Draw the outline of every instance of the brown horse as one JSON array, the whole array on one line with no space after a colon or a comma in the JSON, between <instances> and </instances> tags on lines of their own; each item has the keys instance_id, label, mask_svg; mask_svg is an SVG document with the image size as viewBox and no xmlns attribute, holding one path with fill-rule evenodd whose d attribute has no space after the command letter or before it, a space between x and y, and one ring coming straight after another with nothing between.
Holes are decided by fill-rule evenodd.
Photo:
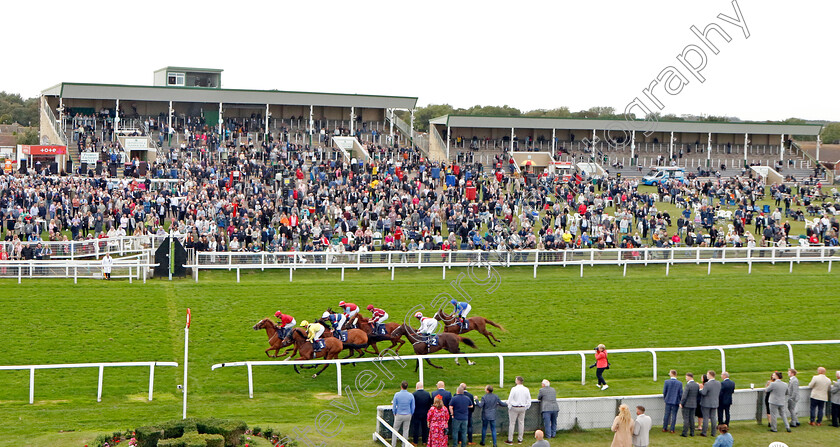
<instances>
[{"instance_id":1,"label":"brown horse","mask_svg":"<svg viewBox=\"0 0 840 447\"><path fill-rule=\"evenodd\" d=\"M393 336L393 331L399 327L400 323L393 322L384 324L388 335L383 335L373 334L373 326L366 317L359 315L358 318L358 325L361 330L368 334L369 345L374 348L374 354L380 354L376 344L381 341L390 341L391 345L388 349L396 348L394 351L398 353L399 350L405 342L402 338Z\"/></svg>"},{"instance_id":2,"label":"brown horse","mask_svg":"<svg viewBox=\"0 0 840 447\"><path fill-rule=\"evenodd\" d=\"M346 358L349 358L358 353L358 357L362 357L364 354L364 349L369 345L369 341L367 333L360 329L350 329L345 331L347 334L347 341L343 343L343 348L351 350ZM326 329L322 336L323 338L334 337L332 330ZM327 328L331 325L326 319L322 318L316 321Z\"/></svg>"},{"instance_id":3,"label":"brown horse","mask_svg":"<svg viewBox=\"0 0 840 447\"><path fill-rule=\"evenodd\" d=\"M492 341L501 342L487 328L488 325L494 326L504 332L508 332L502 326L484 317L478 316L468 318L469 325L467 330L463 330L462 326L460 325L456 316L451 314L444 313L443 309L439 309L435 316L436 320L443 321L445 326L444 331L448 333L453 333L457 334L466 333L475 330L485 336L493 347L497 346Z\"/></svg>"},{"instance_id":4,"label":"brown horse","mask_svg":"<svg viewBox=\"0 0 840 447\"><path fill-rule=\"evenodd\" d=\"M471 339L448 333L444 333L438 334L438 344L435 346L428 346L425 342L423 337L412 328L405 325L399 325L392 333L392 337L400 337L405 336L413 345L415 354L422 355L433 353L443 349L454 354L460 353L460 343L463 343L472 348L477 348ZM443 368L431 363L429 359L425 358L426 362L431 366L438 369ZM476 363L466 358L469 366ZM455 363L460 366L459 360L455 357ZM419 360L415 370L419 367Z\"/></svg>"},{"instance_id":5,"label":"brown horse","mask_svg":"<svg viewBox=\"0 0 840 447\"><path fill-rule=\"evenodd\" d=\"M253 328L255 330L265 329L270 346L271 347L265 350L267 356L275 358L279 357L279 351L284 348L292 345L291 339L286 338L284 339L279 337L278 328L274 322L269 318L265 318L257 323ZM297 351L296 347L287 349L284 353L284 356L292 351L290 357L295 355ZM274 349L275 353L273 356L268 353Z\"/></svg>"},{"instance_id":6,"label":"brown horse","mask_svg":"<svg viewBox=\"0 0 840 447\"><path fill-rule=\"evenodd\" d=\"M304 330L300 328L296 328L286 337L294 343L296 350L300 353L300 357L295 360L312 360L318 358L323 358L327 360L332 360L337 358L339 353L343 350L342 342L334 337L324 337L325 347L319 351L315 352L311 342L308 341L307 336ZM318 371L311 378L315 378L327 368L330 364L326 364ZM300 373L296 364L294 368L296 372Z\"/></svg>"}]
</instances>

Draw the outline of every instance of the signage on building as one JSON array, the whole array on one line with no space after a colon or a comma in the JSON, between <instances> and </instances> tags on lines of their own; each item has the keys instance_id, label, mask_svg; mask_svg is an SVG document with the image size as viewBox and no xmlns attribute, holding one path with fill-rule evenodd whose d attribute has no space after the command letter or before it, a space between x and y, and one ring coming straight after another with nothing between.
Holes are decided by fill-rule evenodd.
<instances>
[{"instance_id":1,"label":"signage on building","mask_svg":"<svg viewBox=\"0 0 840 447\"><path fill-rule=\"evenodd\" d=\"M98 160L99 162L99 153L97 152L82 152L80 155L80 163L95 164Z\"/></svg>"},{"instance_id":2,"label":"signage on building","mask_svg":"<svg viewBox=\"0 0 840 447\"><path fill-rule=\"evenodd\" d=\"M67 153L67 146L55 146L25 145L21 145L23 155L63 155Z\"/></svg>"},{"instance_id":3,"label":"signage on building","mask_svg":"<svg viewBox=\"0 0 840 447\"><path fill-rule=\"evenodd\" d=\"M125 149L129 151L134 150L148 150L147 142L147 138L126 138L124 143Z\"/></svg>"}]
</instances>

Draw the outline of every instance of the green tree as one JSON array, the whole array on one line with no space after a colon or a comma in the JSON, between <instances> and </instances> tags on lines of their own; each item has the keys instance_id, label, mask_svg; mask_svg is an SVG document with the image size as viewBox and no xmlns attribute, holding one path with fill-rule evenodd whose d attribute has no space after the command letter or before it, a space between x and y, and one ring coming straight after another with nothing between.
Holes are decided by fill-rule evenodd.
<instances>
[{"instance_id":1,"label":"green tree","mask_svg":"<svg viewBox=\"0 0 840 447\"><path fill-rule=\"evenodd\" d=\"M840 142L840 122L836 122L832 123L829 123L823 127L823 129L820 135L821 139L824 143L834 144Z\"/></svg>"},{"instance_id":2,"label":"green tree","mask_svg":"<svg viewBox=\"0 0 840 447\"><path fill-rule=\"evenodd\" d=\"M38 126L40 113L39 110L39 98L29 98L24 100L19 94L11 94L4 91L0 93L0 124L10 124L17 123L26 126Z\"/></svg>"},{"instance_id":3,"label":"green tree","mask_svg":"<svg viewBox=\"0 0 840 447\"><path fill-rule=\"evenodd\" d=\"M35 145L39 144L39 138L38 131L34 128L28 128L25 132L21 133L15 133L17 144L26 145Z\"/></svg>"}]
</instances>

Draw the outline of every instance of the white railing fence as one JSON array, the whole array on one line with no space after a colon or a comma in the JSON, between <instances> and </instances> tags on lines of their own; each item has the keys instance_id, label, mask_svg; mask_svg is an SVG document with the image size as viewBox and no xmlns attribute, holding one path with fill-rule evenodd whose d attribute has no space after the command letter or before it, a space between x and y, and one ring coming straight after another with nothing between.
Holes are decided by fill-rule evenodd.
<instances>
[{"instance_id":1,"label":"white railing fence","mask_svg":"<svg viewBox=\"0 0 840 447\"><path fill-rule=\"evenodd\" d=\"M127 236L96 239L88 239L77 241L20 241L21 245L33 248L40 244L42 248L49 248L52 253L49 259L76 259L90 257L98 257L107 253L113 256L121 256L157 248L166 236L143 235L141 236ZM5 247L7 253L11 256L17 243L10 241L0 241L0 246Z\"/></svg>"},{"instance_id":2,"label":"white railing fence","mask_svg":"<svg viewBox=\"0 0 840 447\"><path fill-rule=\"evenodd\" d=\"M708 264L707 274L711 274L711 264L739 263L748 265L748 273L751 273L753 263L767 263L788 262L793 273L793 265L803 262L826 262L830 273L834 259L840 261L840 248L820 246L797 246L792 247L760 247L750 248L728 247L702 247L545 250L490 251L418 251L400 252L388 251L340 253L334 252L196 252L196 263L185 266L192 269L197 283L199 270L236 270L238 283L241 269L289 269L289 280L293 281L293 272L298 269L340 269L343 282L345 269L386 268L390 270L393 281L396 268L442 268L442 275L445 280L447 269L454 267L495 266L524 266L533 267L533 274L536 279L538 267L557 266L580 266L580 276L584 276L584 266L607 265L623 267L623 275L627 276L627 265L666 265L666 276L674 264Z\"/></svg>"},{"instance_id":3,"label":"white railing fence","mask_svg":"<svg viewBox=\"0 0 840 447\"><path fill-rule=\"evenodd\" d=\"M73 278L76 284L79 278L86 279L102 279L104 275L101 261L79 260L66 260L28 260L20 261L10 260L0 261L0 278L17 278L19 284L24 279L53 278ZM128 279L131 284L134 279L141 280L145 283L150 269L158 265L151 263L151 251L146 253L123 258L115 258L111 267L111 278L116 279Z\"/></svg>"},{"instance_id":4,"label":"white railing fence","mask_svg":"<svg viewBox=\"0 0 840 447\"><path fill-rule=\"evenodd\" d=\"M418 374L420 382L424 382L424 366L423 359L473 358L497 358L499 362L499 387L504 388L505 358L518 357L544 357L579 356L581 363L581 384L585 385L587 368L587 354L592 355L591 350L571 351L525 352L440 354L424 356L415 355L401 356L391 353L386 357L325 360L310 360L306 361L292 360L264 361L248 361L230 362L212 365L212 370L227 367L245 366L247 370L249 398L253 398L253 375L252 370L254 366L287 366L320 365L328 364L336 366L337 388L337 395L342 396L342 365L347 364L371 362L396 361L403 363L408 360L418 360ZM790 368L794 368L794 356L793 345L800 345L840 344L840 340L812 340L808 341L782 341L726 345L686 347L613 349L608 352L612 355L631 353L650 353L652 357L652 381L658 381L657 372L658 368L657 353L664 352L720 351L721 359L721 371L727 371L726 350L781 346L787 347L789 355Z\"/></svg>"},{"instance_id":5,"label":"white railing fence","mask_svg":"<svg viewBox=\"0 0 840 447\"><path fill-rule=\"evenodd\" d=\"M111 362L109 363L88 363L66 364L26 365L22 365L0 366L0 371L7 370L30 370L29 404L34 404L35 377L35 371L43 369L65 369L88 368L98 368L99 372L98 377L97 398L97 402L101 402L103 385L104 371L105 367L147 367L150 369L149 378L149 390L148 401L153 400L154 380L155 366L178 366L178 362Z\"/></svg>"}]
</instances>

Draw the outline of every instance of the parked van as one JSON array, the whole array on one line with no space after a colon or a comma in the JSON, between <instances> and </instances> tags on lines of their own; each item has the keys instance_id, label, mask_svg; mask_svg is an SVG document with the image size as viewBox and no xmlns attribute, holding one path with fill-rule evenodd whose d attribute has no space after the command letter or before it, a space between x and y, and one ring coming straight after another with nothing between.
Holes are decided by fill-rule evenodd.
<instances>
[{"instance_id":1,"label":"parked van","mask_svg":"<svg viewBox=\"0 0 840 447\"><path fill-rule=\"evenodd\" d=\"M652 185L661 184L671 180L677 180L684 183L685 181L685 172L683 168L679 167L657 167L647 175L643 177L643 185Z\"/></svg>"}]
</instances>

